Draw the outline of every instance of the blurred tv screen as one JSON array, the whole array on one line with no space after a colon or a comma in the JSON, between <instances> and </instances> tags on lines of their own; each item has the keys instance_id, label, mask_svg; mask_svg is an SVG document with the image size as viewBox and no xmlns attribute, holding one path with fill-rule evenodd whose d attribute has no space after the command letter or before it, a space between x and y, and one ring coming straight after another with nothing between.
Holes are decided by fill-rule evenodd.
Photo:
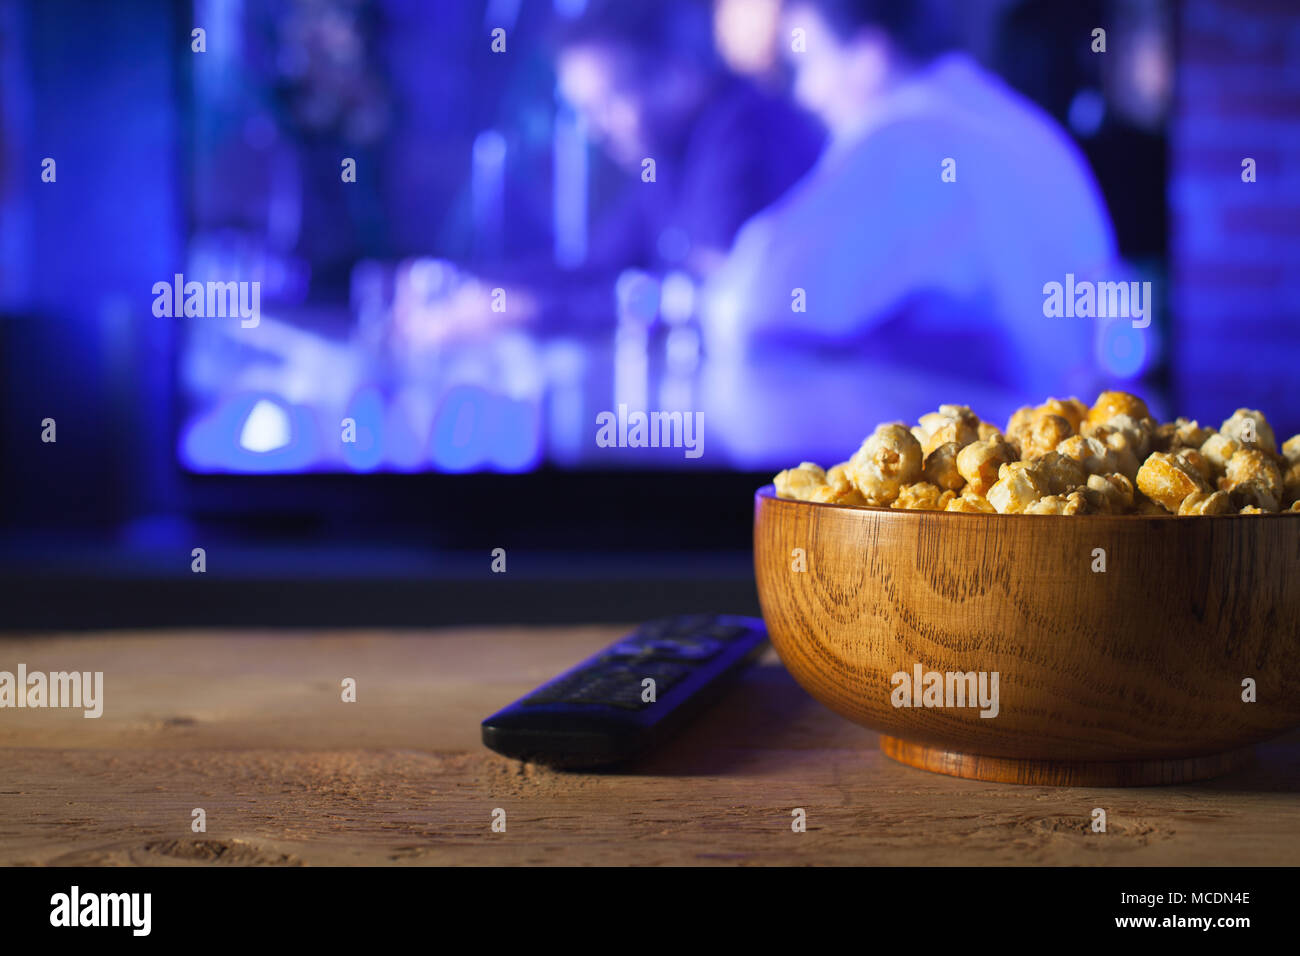
<instances>
[{"instance_id":1,"label":"blurred tv screen","mask_svg":"<svg viewBox=\"0 0 1300 956\"><path fill-rule=\"evenodd\" d=\"M1103 68L1077 15L991 0L955 6L961 52L947 52L921 70L927 102L876 134L872 151L832 125L850 91L820 91L789 6L755 0L637 4L500 0L446 4L341 0L252 4L199 0L194 21L206 24L206 51L189 68L185 97L188 221L184 270L155 285L154 310L183 324L177 369L182 398L179 462L192 472L523 472L539 468L776 469L806 458L843 461L880 420L913 420L941 402L959 402L999 424L1019 405L1116 382L1145 394L1159 412L1165 314L1164 129L1173 68L1165 5L1144 4L1134 30L1150 42L1115 53ZM1093 277L1147 285L1146 317L1050 318L1043 307L1045 283L1083 280ZM981 134L935 142L936 130L968 130L979 115L1021 144L1012 163L1004 143Z\"/></svg>"}]
</instances>

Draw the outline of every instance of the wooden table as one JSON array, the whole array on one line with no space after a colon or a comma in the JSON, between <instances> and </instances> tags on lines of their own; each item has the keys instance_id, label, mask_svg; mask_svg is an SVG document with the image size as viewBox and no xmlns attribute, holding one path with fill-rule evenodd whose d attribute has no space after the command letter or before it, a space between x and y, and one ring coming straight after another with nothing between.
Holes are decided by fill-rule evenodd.
<instances>
[{"instance_id":1,"label":"wooden table","mask_svg":"<svg viewBox=\"0 0 1300 956\"><path fill-rule=\"evenodd\" d=\"M0 864L959 864L1294 865L1300 861L1300 733L1259 746L1257 764L1228 778L1172 788L1071 790L982 783L934 775L894 764L878 752L875 734L840 719L807 697L771 654L686 734L630 773L566 774L501 758L480 746L479 720L617 636L617 627L418 632L130 632L32 638L0 637L0 669L104 671L106 711L98 721L66 710L0 709ZM343 703L339 683L347 676L357 680L357 703ZM1091 833L1092 809L1107 811L1108 832ZM791 832L792 809L806 809L807 832ZM191 831L193 808L205 810L207 832ZM490 829L496 808L506 810L506 833Z\"/></svg>"}]
</instances>

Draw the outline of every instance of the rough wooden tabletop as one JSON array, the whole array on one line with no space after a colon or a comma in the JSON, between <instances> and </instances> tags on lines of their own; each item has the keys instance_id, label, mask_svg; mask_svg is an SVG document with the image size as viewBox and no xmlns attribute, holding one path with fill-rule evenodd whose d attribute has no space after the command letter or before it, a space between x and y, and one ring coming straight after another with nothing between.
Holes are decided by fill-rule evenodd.
<instances>
[{"instance_id":1,"label":"rough wooden tabletop","mask_svg":"<svg viewBox=\"0 0 1300 956\"><path fill-rule=\"evenodd\" d=\"M893 764L877 751L875 734L836 717L806 696L771 655L684 735L629 773L566 774L501 758L480 746L479 720L613 639L622 629L588 627L424 632L124 633L0 639L0 669L104 671L105 709L99 720L68 710L0 709L0 864L955 864L1295 865L1300 862L1300 733L1259 746L1256 765L1231 777L1172 788L1068 790L982 783L934 775ZM357 680L357 702L343 703L339 683L347 676ZM1091 832L1092 810L1107 811L1107 833ZM807 832L792 832L793 809L806 810ZM193 809L206 813L206 832L192 832ZM491 831L496 808L506 812L506 832Z\"/></svg>"}]
</instances>

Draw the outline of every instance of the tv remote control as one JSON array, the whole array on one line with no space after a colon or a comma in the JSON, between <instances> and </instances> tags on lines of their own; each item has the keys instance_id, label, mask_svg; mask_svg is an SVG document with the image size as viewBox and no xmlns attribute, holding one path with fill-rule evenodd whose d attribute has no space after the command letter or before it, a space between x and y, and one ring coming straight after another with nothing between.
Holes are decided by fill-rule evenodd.
<instances>
[{"instance_id":1,"label":"tv remote control","mask_svg":"<svg viewBox=\"0 0 1300 956\"><path fill-rule=\"evenodd\" d=\"M736 616L693 615L650 621L482 722L482 740L487 747L509 757L566 768L603 766L627 761L660 743L715 700L725 686L759 656L768 637L762 620Z\"/></svg>"}]
</instances>

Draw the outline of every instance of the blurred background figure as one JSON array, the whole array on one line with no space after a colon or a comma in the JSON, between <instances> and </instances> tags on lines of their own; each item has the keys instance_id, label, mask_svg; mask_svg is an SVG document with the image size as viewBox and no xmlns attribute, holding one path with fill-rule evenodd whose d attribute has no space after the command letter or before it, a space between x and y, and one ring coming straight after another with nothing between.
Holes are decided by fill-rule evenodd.
<instances>
[{"instance_id":1,"label":"blurred background figure","mask_svg":"<svg viewBox=\"0 0 1300 956\"><path fill-rule=\"evenodd\" d=\"M705 0L668 0L651 4L600 0L551 24L545 48L553 53L555 102L551 125L551 222L539 221L536 184L541 156L513 144L500 125L475 139L471 174L473 254L457 260L447 291L430 296L412 286L419 274L403 267L396 271L389 346L414 377L456 352L483 348L513 329L519 353L536 361L539 385L529 399L561 409L568 419L546 423L544 457L566 464L591 456L589 424L598 412L620 406L689 412L699 408L697 378L703 358L694 305L698 284L721 264L743 222L787 192L812 166L823 147L824 132L814 118L785 95L782 65L769 45L764 55L753 43L755 26L777 29L779 6L763 2L725 17ZM606 457L626 463L658 454L617 448ZM483 308L492 290L500 290L501 310Z\"/></svg>"},{"instance_id":2,"label":"blurred background figure","mask_svg":"<svg viewBox=\"0 0 1300 956\"><path fill-rule=\"evenodd\" d=\"M744 225L730 254L708 284L704 320L709 357L706 405L737 461L756 463L778 446L791 456L846 454L856 446L864 425L963 396L981 414L997 422L1025 400L1095 388L1091 322L1043 317L1043 285L1067 276L1119 279L1115 239L1102 194L1080 151L1052 118L958 49L956 6L937 0L903 4L882 0L787 0L782 29L796 100L823 121L830 139L815 168L785 196Z\"/></svg>"},{"instance_id":3,"label":"blurred background figure","mask_svg":"<svg viewBox=\"0 0 1300 956\"><path fill-rule=\"evenodd\" d=\"M606 2L594 4L561 35L557 64L558 96L575 110L582 129L616 166L615 176L593 181L590 265L668 269L684 268L697 275L710 272L727 252L742 222L784 194L813 164L822 146L822 134L809 116L750 77L730 70L714 46L715 36L743 69L757 65L735 49L755 21L742 17L710 23L708 5L694 0L648 3ZM654 162L653 183L647 182L649 160ZM762 0L751 13L761 15Z\"/></svg>"}]
</instances>

